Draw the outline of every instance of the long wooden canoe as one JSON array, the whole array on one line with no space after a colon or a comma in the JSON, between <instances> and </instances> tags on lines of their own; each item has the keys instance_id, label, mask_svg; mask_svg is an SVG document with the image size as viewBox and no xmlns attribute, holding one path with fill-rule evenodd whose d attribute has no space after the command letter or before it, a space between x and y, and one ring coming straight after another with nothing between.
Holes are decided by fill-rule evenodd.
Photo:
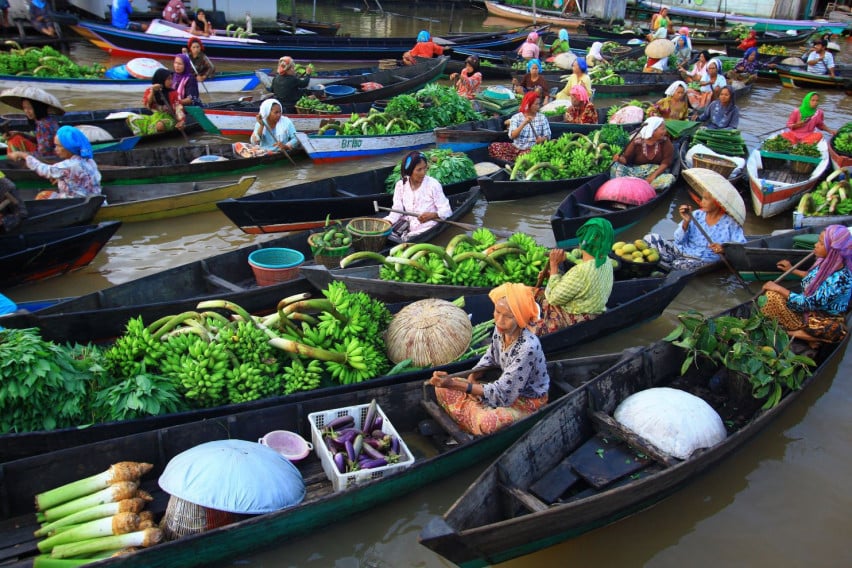
<instances>
[{"instance_id":1,"label":"long wooden canoe","mask_svg":"<svg viewBox=\"0 0 852 568\"><path fill-rule=\"evenodd\" d=\"M296 132L297 138L310 159L316 163L328 163L351 159L358 159L371 156L376 156L421 148L434 144L436 140L434 130L428 130L402 134L392 134L365 136L324 135L309 135L302 132Z\"/></svg>"},{"instance_id":2,"label":"long wooden canoe","mask_svg":"<svg viewBox=\"0 0 852 568\"><path fill-rule=\"evenodd\" d=\"M834 77L825 75L806 72L806 68L791 67L780 64L776 66L776 73L781 82L782 86L790 88L796 87L809 89L814 88L832 88L849 90L852 89L852 79L846 74L839 74Z\"/></svg>"},{"instance_id":3,"label":"long wooden canoe","mask_svg":"<svg viewBox=\"0 0 852 568\"><path fill-rule=\"evenodd\" d=\"M388 421L401 436L413 458L411 465L374 473L375 477L335 492L315 451L296 464L307 490L304 500L296 505L153 546L130 554L101 561L102 566L118 565L151 568L207 566L292 539L302 533L328 529L332 523L449 476L502 451L548 412L550 404L531 416L488 436L473 437L457 429L436 404L433 388L424 389L423 382L432 373L420 371L406 381L369 386L356 392L332 393L298 401L283 402L270 407L145 432L4 463L0 491L0 563L19 566L29 565L38 553L33 532L37 527L32 503L34 494L107 469L114 462L129 460L154 464L153 470L143 478L141 488L151 493L155 500L147 506L158 522L164 517L169 497L156 482L171 459L190 448L215 440L242 440L254 442L272 430L287 429L311 440L309 414L366 405L375 399ZM556 401L618 362L618 354L557 361L547 364L551 380L550 400Z\"/></svg>"},{"instance_id":4,"label":"long wooden canoe","mask_svg":"<svg viewBox=\"0 0 852 568\"><path fill-rule=\"evenodd\" d=\"M77 93L86 93L108 91L117 91L123 93L137 93L141 95L151 84L150 80L131 78L124 79L110 78L90 79L86 78L42 77L11 75L0 75L0 88L10 88L16 86L29 86L41 88L49 92L66 94ZM258 85L259 81L254 72L221 72L203 82L202 93L233 93L253 91Z\"/></svg>"},{"instance_id":5,"label":"long wooden canoe","mask_svg":"<svg viewBox=\"0 0 852 568\"><path fill-rule=\"evenodd\" d=\"M485 7L489 14L499 17L523 22L527 22L535 24L544 23L550 24L571 29L575 29L583 26L583 17L578 17L574 18L565 16L562 12L550 10L533 10L524 6L509 5L487 0L485 0Z\"/></svg>"},{"instance_id":6,"label":"long wooden canoe","mask_svg":"<svg viewBox=\"0 0 852 568\"><path fill-rule=\"evenodd\" d=\"M680 377L685 351L663 340L647 347L560 400L541 421L496 460L471 485L443 516L431 520L420 534L420 543L461 567L478 567L502 562L557 543L647 509L737 451L797 400L805 388L825 378L831 361L846 350L848 335L840 344L824 346L817 358L819 365L799 390L786 393L777 407L761 412L759 403L731 396L731 379L726 380L727 395L715 394L706 386L717 367L705 364ZM678 388L703 398L726 419L727 438L682 460L650 447L642 438L633 437L611 417L616 408L627 396L654 387ZM750 302L733 311L734 315L747 315Z\"/></svg>"},{"instance_id":7,"label":"long wooden canoe","mask_svg":"<svg viewBox=\"0 0 852 568\"><path fill-rule=\"evenodd\" d=\"M796 264L811 253L814 249L797 246L797 237L808 235L815 238L826 225L809 227L752 240L745 243L723 243L725 257L734 269L741 273L746 279L757 280L773 279L782 273L777 267L777 263L781 260L789 260L792 264ZM808 271L816 258L799 269Z\"/></svg>"},{"instance_id":8,"label":"long wooden canoe","mask_svg":"<svg viewBox=\"0 0 852 568\"><path fill-rule=\"evenodd\" d=\"M96 225L88 225L6 236L0 236L0 289L5 289L22 284L41 280L77 270L90 263L120 226L121 222L109 222Z\"/></svg>"},{"instance_id":9,"label":"long wooden canoe","mask_svg":"<svg viewBox=\"0 0 852 568\"><path fill-rule=\"evenodd\" d=\"M90 223L105 200L103 195L75 198L38 200L28 199L23 195L28 214L22 221L18 228L10 233L27 233L52 229L56 229Z\"/></svg>"}]
</instances>

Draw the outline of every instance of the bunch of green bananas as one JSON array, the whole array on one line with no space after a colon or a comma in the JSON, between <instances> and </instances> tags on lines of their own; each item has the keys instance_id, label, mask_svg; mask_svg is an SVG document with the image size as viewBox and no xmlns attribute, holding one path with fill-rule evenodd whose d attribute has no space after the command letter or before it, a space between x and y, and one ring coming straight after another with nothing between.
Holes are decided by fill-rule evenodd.
<instances>
[{"instance_id":1,"label":"bunch of green bananas","mask_svg":"<svg viewBox=\"0 0 852 568\"><path fill-rule=\"evenodd\" d=\"M185 355L181 357L181 368L174 374L182 387L184 396L203 407L216 406L227 402L226 395L227 386L226 373L230 364L230 353L225 349L225 344L217 341L209 342L198 340L191 343L188 347Z\"/></svg>"},{"instance_id":2,"label":"bunch of green bananas","mask_svg":"<svg viewBox=\"0 0 852 568\"><path fill-rule=\"evenodd\" d=\"M291 364L285 367L282 374L283 390L284 394L291 394L298 391L305 391L319 388L322 379L323 371L322 363L318 360L314 359L309 360L306 365L300 358L293 358Z\"/></svg>"},{"instance_id":3,"label":"bunch of green bananas","mask_svg":"<svg viewBox=\"0 0 852 568\"><path fill-rule=\"evenodd\" d=\"M108 370L114 377L129 378L146 371L151 372L159 368L159 362L165 350L161 341L153 335L149 329L145 326L141 317L129 319L126 328L125 334L118 338L114 344L104 352L104 357L108 364Z\"/></svg>"}]
</instances>

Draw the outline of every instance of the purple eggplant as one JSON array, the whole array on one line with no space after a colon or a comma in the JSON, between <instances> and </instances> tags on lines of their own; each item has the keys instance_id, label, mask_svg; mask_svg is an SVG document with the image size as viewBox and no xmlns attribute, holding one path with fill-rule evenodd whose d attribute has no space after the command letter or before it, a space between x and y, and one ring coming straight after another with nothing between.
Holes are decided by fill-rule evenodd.
<instances>
[{"instance_id":1,"label":"purple eggplant","mask_svg":"<svg viewBox=\"0 0 852 568\"><path fill-rule=\"evenodd\" d=\"M349 415L344 415L339 417L338 417L325 424L325 430L340 430L344 428L354 427L354 417Z\"/></svg>"},{"instance_id":2,"label":"purple eggplant","mask_svg":"<svg viewBox=\"0 0 852 568\"><path fill-rule=\"evenodd\" d=\"M373 424L375 419L377 415L377 402L375 398L373 398L368 406L362 426L362 430L365 432L371 432L374 428Z\"/></svg>"},{"instance_id":3,"label":"purple eggplant","mask_svg":"<svg viewBox=\"0 0 852 568\"><path fill-rule=\"evenodd\" d=\"M346 455L342 452L338 452L334 454L334 460L335 466L339 473L346 473Z\"/></svg>"},{"instance_id":4,"label":"purple eggplant","mask_svg":"<svg viewBox=\"0 0 852 568\"><path fill-rule=\"evenodd\" d=\"M346 453L350 462L356 461L357 457L355 453L353 443L350 439L345 442Z\"/></svg>"},{"instance_id":5,"label":"purple eggplant","mask_svg":"<svg viewBox=\"0 0 852 568\"><path fill-rule=\"evenodd\" d=\"M343 448L338 448L335 441L333 437L329 436L324 436L323 441L330 454L333 455L340 449Z\"/></svg>"},{"instance_id":6,"label":"purple eggplant","mask_svg":"<svg viewBox=\"0 0 852 568\"><path fill-rule=\"evenodd\" d=\"M400 445L398 436L390 435L390 450L392 453L399 454Z\"/></svg>"},{"instance_id":7,"label":"purple eggplant","mask_svg":"<svg viewBox=\"0 0 852 568\"><path fill-rule=\"evenodd\" d=\"M361 469L370 469L384 466L389 463L383 458L367 460L361 463Z\"/></svg>"},{"instance_id":8,"label":"purple eggplant","mask_svg":"<svg viewBox=\"0 0 852 568\"><path fill-rule=\"evenodd\" d=\"M370 444L368 439L363 445L363 454L361 455L366 455L373 459L384 459L384 454L377 448Z\"/></svg>"},{"instance_id":9,"label":"purple eggplant","mask_svg":"<svg viewBox=\"0 0 852 568\"><path fill-rule=\"evenodd\" d=\"M381 430L383 425L383 419L381 415L377 412L374 420L372 426L371 430Z\"/></svg>"},{"instance_id":10,"label":"purple eggplant","mask_svg":"<svg viewBox=\"0 0 852 568\"><path fill-rule=\"evenodd\" d=\"M371 433L371 437L375 439L380 439L384 438L385 434L381 429L373 429Z\"/></svg>"},{"instance_id":11,"label":"purple eggplant","mask_svg":"<svg viewBox=\"0 0 852 568\"><path fill-rule=\"evenodd\" d=\"M364 444L364 437L361 433L354 438L353 444L353 449L356 459L361 454Z\"/></svg>"}]
</instances>

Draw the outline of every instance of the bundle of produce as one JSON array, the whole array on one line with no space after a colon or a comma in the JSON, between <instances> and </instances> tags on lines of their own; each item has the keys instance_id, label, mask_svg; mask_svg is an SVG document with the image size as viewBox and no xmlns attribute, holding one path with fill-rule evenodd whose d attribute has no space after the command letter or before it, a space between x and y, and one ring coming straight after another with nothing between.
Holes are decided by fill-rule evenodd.
<instances>
[{"instance_id":1,"label":"bundle of produce","mask_svg":"<svg viewBox=\"0 0 852 568\"><path fill-rule=\"evenodd\" d=\"M624 78L617 74L615 70L608 66L596 66L589 70L589 75L593 85L621 85L625 83Z\"/></svg>"},{"instance_id":2,"label":"bundle of produce","mask_svg":"<svg viewBox=\"0 0 852 568\"><path fill-rule=\"evenodd\" d=\"M766 140L761 144L761 149L768 152L790 154L793 144L781 135L777 135Z\"/></svg>"},{"instance_id":3,"label":"bundle of produce","mask_svg":"<svg viewBox=\"0 0 852 568\"><path fill-rule=\"evenodd\" d=\"M841 127L831 139L831 146L836 152L843 155L852 157L852 122L848 122Z\"/></svg>"},{"instance_id":4,"label":"bundle of produce","mask_svg":"<svg viewBox=\"0 0 852 568\"><path fill-rule=\"evenodd\" d=\"M590 176L606 171L610 167L614 156L622 151L623 147L615 143L608 142L612 139L621 139L620 135L616 136L615 131L596 130L591 136L578 133L566 133L556 139L533 145L529 152L519 155L510 171L510 180L544 180L567 179Z\"/></svg>"},{"instance_id":5,"label":"bundle of produce","mask_svg":"<svg viewBox=\"0 0 852 568\"><path fill-rule=\"evenodd\" d=\"M341 113L341 107L330 103L326 103L321 101L315 97L311 96L302 96L296 103L297 110L302 111L314 112L333 113Z\"/></svg>"},{"instance_id":6,"label":"bundle of produce","mask_svg":"<svg viewBox=\"0 0 852 568\"><path fill-rule=\"evenodd\" d=\"M746 155L746 148L740 131L736 129L721 129L717 130L711 129L703 128L698 130L693 134L690 146L701 143L717 153L722 155L742 157Z\"/></svg>"},{"instance_id":7,"label":"bundle of produce","mask_svg":"<svg viewBox=\"0 0 852 568\"><path fill-rule=\"evenodd\" d=\"M505 282L514 282L534 285L540 271L547 265L548 249L536 243L533 238L523 233L516 233L506 241L498 243L495 236L487 228L478 228L471 235L461 234L453 238L446 248L427 243L403 243L391 249L387 257L377 253L365 252L354 253L341 261L342 268L356 260L368 258L381 262L380 277L385 280L466 286L496 286Z\"/></svg>"},{"instance_id":8,"label":"bundle of produce","mask_svg":"<svg viewBox=\"0 0 852 568\"><path fill-rule=\"evenodd\" d=\"M741 23L737 23L732 26L723 33L723 37L741 40L743 40L747 38L752 30L752 27L753 26Z\"/></svg>"},{"instance_id":9,"label":"bundle of produce","mask_svg":"<svg viewBox=\"0 0 852 568\"><path fill-rule=\"evenodd\" d=\"M788 53L787 47L783 45L771 44L763 44L758 46L758 54L772 55L786 57Z\"/></svg>"},{"instance_id":10,"label":"bundle of produce","mask_svg":"<svg viewBox=\"0 0 852 568\"><path fill-rule=\"evenodd\" d=\"M50 559L80 559L80 565L111 556L128 548L152 546L162 541L162 534L155 526L152 512L143 510L144 505L153 499L148 493L139 489L140 478L152 469L151 463L120 462L113 465L106 471L36 495L37 519L43 524L33 535L45 538L37 543L38 550L44 554L35 559L34 566L50 566Z\"/></svg>"},{"instance_id":11,"label":"bundle of produce","mask_svg":"<svg viewBox=\"0 0 852 568\"><path fill-rule=\"evenodd\" d=\"M74 78L102 78L107 70L102 65L94 63L90 66L83 66L79 65L66 56L50 46L21 48L16 42L8 40L4 43L12 47L9 51L0 54L0 74L24 76Z\"/></svg>"},{"instance_id":12,"label":"bundle of produce","mask_svg":"<svg viewBox=\"0 0 852 568\"><path fill-rule=\"evenodd\" d=\"M638 239L632 243L617 242L612 245L612 252L619 257L630 262L641 263L655 263L660 261L660 252L642 239Z\"/></svg>"},{"instance_id":13,"label":"bundle of produce","mask_svg":"<svg viewBox=\"0 0 852 568\"><path fill-rule=\"evenodd\" d=\"M797 211L807 216L846 215L852 214L852 188L848 179L838 181L837 179L845 170L836 170L818 185L817 189L802 196L799 203Z\"/></svg>"},{"instance_id":14,"label":"bundle of produce","mask_svg":"<svg viewBox=\"0 0 852 568\"><path fill-rule=\"evenodd\" d=\"M423 151L428 163L428 175L434 178L444 186L476 178L477 176L474 163L466 154L445 149L432 149ZM401 178L401 164L397 163L395 167L386 179L385 186L388 193L393 193L396 184Z\"/></svg>"}]
</instances>

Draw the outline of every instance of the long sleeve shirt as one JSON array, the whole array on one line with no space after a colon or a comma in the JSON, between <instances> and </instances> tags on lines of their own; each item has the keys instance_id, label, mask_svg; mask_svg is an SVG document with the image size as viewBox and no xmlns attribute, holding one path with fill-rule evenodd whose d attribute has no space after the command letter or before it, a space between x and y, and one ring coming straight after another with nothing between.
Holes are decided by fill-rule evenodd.
<instances>
[{"instance_id":1,"label":"long sleeve shirt","mask_svg":"<svg viewBox=\"0 0 852 568\"><path fill-rule=\"evenodd\" d=\"M551 275L545 290L545 298L551 305L555 305L572 314L599 314L604 312L613 286L614 277L612 265L607 261L599 267L595 267L595 260L591 259L574 266L564 275Z\"/></svg>"},{"instance_id":2,"label":"long sleeve shirt","mask_svg":"<svg viewBox=\"0 0 852 568\"><path fill-rule=\"evenodd\" d=\"M40 161L29 154L26 159L27 167L35 172L39 176L56 182L57 190L61 197L85 197L91 195L99 195L101 191L101 175L94 160L86 159L76 155L55 164L47 164Z\"/></svg>"},{"instance_id":3,"label":"long sleeve shirt","mask_svg":"<svg viewBox=\"0 0 852 568\"><path fill-rule=\"evenodd\" d=\"M695 210L692 215L692 220L689 224L686 231L682 228L683 223L678 223L673 239L676 246L684 254L700 258L703 262L713 262L719 259L719 255L712 252L709 247L710 244L694 224L700 223L710 237L713 243L722 243L731 242L742 243L746 240L741 226L736 223L733 218L726 214L714 225L707 225L706 214L703 210Z\"/></svg>"},{"instance_id":4,"label":"long sleeve shirt","mask_svg":"<svg viewBox=\"0 0 852 568\"><path fill-rule=\"evenodd\" d=\"M551 131L549 122L545 116L541 113L537 113L530 124L526 125L521 131L517 137L513 140L513 144L520 150L529 150L536 142L536 136L544 136L549 140L551 136ZM508 130L511 133L518 128L525 119L525 114L519 112L512 116Z\"/></svg>"},{"instance_id":5,"label":"long sleeve shirt","mask_svg":"<svg viewBox=\"0 0 852 568\"><path fill-rule=\"evenodd\" d=\"M807 296L803 293L797 293L791 292L786 304L792 309L799 312L812 311L824 312L833 315L843 315L849 308L849 304L852 297L852 273L844 267L830 275L811 296ZM803 291L815 277L818 269L814 268L809 271L802 281Z\"/></svg>"},{"instance_id":6,"label":"long sleeve shirt","mask_svg":"<svg viewBox=\"0 0 852 568\"><path fill-rule=\"evenodd\" d=\"M500 366L502 373L497 381L483 385L483 401L495 408L511 406L519 397L532 398L539 398L547 394L550 380L542 347L538 337L525 328L516 341L504 350L502 346L502 334L495 329L489 349L475 366L472 371L495 366Z\"/></svg>"},{"instance_id":7,"label":"long sleeve shirt","mask_svg":"<svg viewBox=\"0 0 852 568\"><path fill-rule=\"evenodd\" d=\"M393 209L406 211L414 213L436 212L440 218L447 219L452 213L452 208L443 191L441 184L435 179L427 175L417 190L413 190L410 185L410 180L406 182L399 180L394 188L393 203ZM405 216L409 223L409 236L419 234L433 227L438 221L428 221L422 224L415 216ZM386 219L393 224L402 217L401 213L390 212Z\"/></svg>"},{"instance_id":8,"label":"long sleeve shirt","mask_svg":"<svg viewBox=\"0 0 852 568\"><path fill-rule=\"evenodd\" d=\"M250 138L251 143L259 145L264 149L277 152L281 150L275 144L279 142L284 145L289 144L293 149L301 146L296 137L296 130L292 121L287 117L282 115L272 130L266 127L256 123Z\"/></svg>"}]
</instances>

